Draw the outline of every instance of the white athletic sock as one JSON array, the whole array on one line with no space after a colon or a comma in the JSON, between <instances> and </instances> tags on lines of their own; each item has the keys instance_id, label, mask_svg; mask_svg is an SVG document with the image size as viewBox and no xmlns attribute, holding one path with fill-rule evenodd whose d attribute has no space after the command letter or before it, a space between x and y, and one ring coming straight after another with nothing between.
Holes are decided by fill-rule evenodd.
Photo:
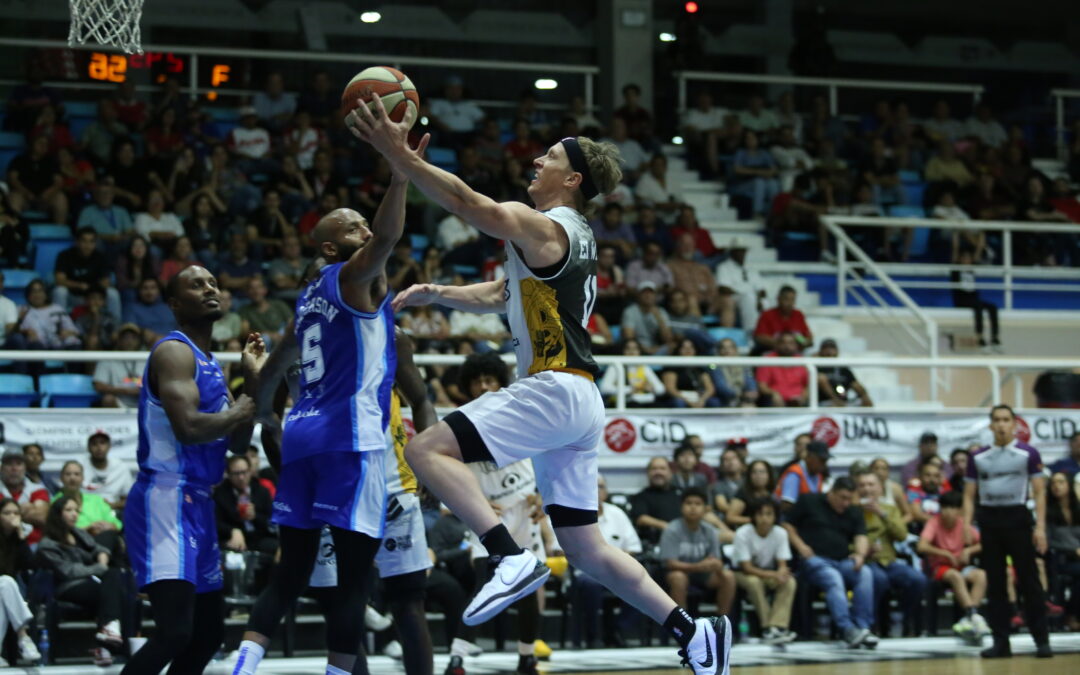
<instances>
[{"instance_id":1,"label":"white athletic sock","mask_svg":"<svg viewBox=\"0 0 1080 675\"><path fill-rule=\"evenodd\" d=\"M260 645L253 641L245 640L240 643L238 659L233 671L233 675L254 675L258 666L265 654L265 649Z\"/></svg>"},{"instance_id":2,"label":"white athletic sock","mask_svg":"<svg viewBox=\"0 0 1080 675\"><path fill-rule=\"evenodd\" d=\"M326 668L325 675L350 675L349 671L344 670L333 665L327 664Z\"/></svg>"},{"instance_id":3,"label":"white athletic sock","mask_svg":"<svg viewBox=\"0 0 1080 675\"><path fill-rule=\"evenodd\" d=\"M518 651L519 655L524 656L529 656L534 655L535 651L535 643L531 642L527 643L518 641Z\"/></svg>"},{"instance_id":4,"label":"white athletic sock","mask_svg":"<svg viewBox=\"0 0 1080 675\"><path fill-rule=\"evenodd\" d=\"M452 642L450 652L452 656L458 656L464 659L468 654L468 642L460 638L455 637Z\"/></svg>"}]
</instances>

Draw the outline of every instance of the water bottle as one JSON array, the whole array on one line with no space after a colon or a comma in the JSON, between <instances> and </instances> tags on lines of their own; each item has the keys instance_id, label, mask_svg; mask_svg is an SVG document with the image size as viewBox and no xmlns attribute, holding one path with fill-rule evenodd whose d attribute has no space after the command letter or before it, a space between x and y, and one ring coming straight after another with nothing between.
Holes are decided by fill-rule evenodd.
<instances>
[{"instance_id":1,"label":"water bottle","mask_svg":"<svg viewBox=\"0 0 1080 675\"><path fill-rule=\"evenodd\" d=\"M747 641L750 636L750 631L748 621L746 617L746 613L744 610L741 614L738 626L738 636L741 641Z\"/></svg>"},{"instance_id":2,"label":"water bottle","mask_svg":"<svg viewBox=\"0 0 1080 675\"><path fill-rule=\"evenodd\" d=\"M47 629L42 629L39 642L39 651L41 656L40 665L43 667L49 664L49 650L50 648L49 633Z\"/></svg>"}]
</instances>

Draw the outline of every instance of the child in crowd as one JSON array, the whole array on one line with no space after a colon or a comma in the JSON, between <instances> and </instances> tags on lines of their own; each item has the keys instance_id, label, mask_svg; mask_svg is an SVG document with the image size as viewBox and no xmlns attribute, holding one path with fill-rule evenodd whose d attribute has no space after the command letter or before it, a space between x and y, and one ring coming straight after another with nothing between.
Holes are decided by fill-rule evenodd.
<instances>
[{"instance_id":1,"label":"child in crowd","mask_svg":"<svg viewBox=\"0 0 1080 675\"><path fill-rule=\"evenodd\" d=\"M763 641L767 644L778 644L792 642L797 635L789 629L791 611L797 583L787 566L792 557L787 532L776 524L777 518L776 504L770 497L752 499L747 510L751 522L740 526L735 533L733 560L738 569L735 574L737 584L745 590L761 621ZM767 598L767 591L774 591L774 597L771 605Z\"/></svg>"},{"instance_id":2,"label":"child in crowd","mask_svg":"<svg viewBox=\"0 0 1080 675\"><path fill-rule=\"evenodd\" d=\"M961 636L971 634L980 637L990 633L988 624L977 611L986 593L987 579L985 571L972 565L972 558L981 551L978 531L969 525L972 545L964 546L964 525L962 521L962 496L956 491L943 494L940 500L940 512L930 518L922 532L916 549L920 555L928 556L929 574L932 579L948 583L965 613L964 617L952 627Z\"/></svg>"}]
</instances>

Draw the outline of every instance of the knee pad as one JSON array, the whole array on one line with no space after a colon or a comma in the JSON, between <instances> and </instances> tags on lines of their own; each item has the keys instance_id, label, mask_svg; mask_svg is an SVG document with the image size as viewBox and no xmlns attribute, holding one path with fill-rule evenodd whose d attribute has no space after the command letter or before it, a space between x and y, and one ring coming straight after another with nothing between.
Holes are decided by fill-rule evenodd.
<instances>
[{"instance_id":1,"label":"knee pad","mask_svg":"<svg viewBox=\"0 0 1080 675\"><path fill-rule=\"evenodd\" d=\"M426 570L422 570L383 579L386 599L396 605L418 603L422 606L425 598Z\"/></svg>"}]
</instances>

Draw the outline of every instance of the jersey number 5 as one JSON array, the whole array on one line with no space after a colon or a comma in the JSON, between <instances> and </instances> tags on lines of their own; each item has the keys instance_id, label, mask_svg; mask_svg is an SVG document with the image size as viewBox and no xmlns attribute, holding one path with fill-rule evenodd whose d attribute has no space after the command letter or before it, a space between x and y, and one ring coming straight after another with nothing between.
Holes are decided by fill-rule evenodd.
<instances>
[{"instance_id":1,"label":"jersey number 5","mask_svg":"<svg viewBox=\"0 0 1080 675\"><path fill-rule=\"evenodd\" d=\"M315 323L304 330L302 337L301 362L305 384L310 384L318 381L324 376L325 366L320 343L321 339L321 324Z\"/></svg>"}]
</instances>

